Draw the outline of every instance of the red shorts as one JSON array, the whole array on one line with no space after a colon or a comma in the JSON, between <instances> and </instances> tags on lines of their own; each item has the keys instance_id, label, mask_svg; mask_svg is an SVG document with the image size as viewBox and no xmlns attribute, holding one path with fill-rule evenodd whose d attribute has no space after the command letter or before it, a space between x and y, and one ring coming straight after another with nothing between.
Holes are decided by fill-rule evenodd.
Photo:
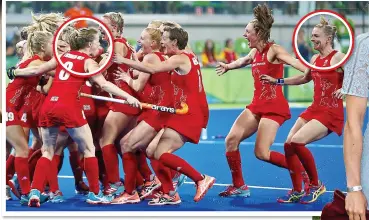
<instances>
[{"instance_id":1,"label":"red shorts","mask_svg":"<svg viewBox=\"0 0 369 220\"><path fill-rule=\"evenodd\" d=\"M44 127L65 126L67 128L75 128L80 127L88 123L87 122L82 109L80 105L68 105L61 103L57 102L53 102L46 100L41 108L40 117L40 127Z\"/></svg>"},{"instance_id":2,"label":"red shorts","mask_svg":"<svg viewBox=\"0 0 369 220\"><path fill-rule=\"evenodd\" d=\"M343 115L340 117L336 115L333 114L325 109L321 109L309 107L302 113L301 113L299 117L300 117L307 121L314 119L318 121L328 128L328 130L329 130L336 133L337 135L341 136L344 124L344 120Z\"/></svg>"},{"instance_id":3,"label":"red shorts","mask_svg":"<svg viewBox=\"0 0 369 220\"><path fill-rule=\"evenodd\" d=\"M168 118L165 122L165 127L170 128L176 131L180 134L187 138L189 142L197 144L199 141L201 134L202 129L204 125L204 117L202 113L194 114L188 113L190 114L182 115L172 115L168 116Z\"/></svg>"},{"instance_id":4,"label":"red shorts","mask_svg":"<svg viewBox=\"0 0 369 220\"><path fill-rule=\"evenodd\" d=\"M144 121L158 132L164 127L164 123L169 117L169 113L161 113L157 111L151 110L144 110L140 115L137 120L139 124L140 121Z\"/></svg>"},{"instance_id":5,"label":"red shorts","mask_svg":"<svg viewBox=\"0 0 369 220\"><path fill-rule=\"evenodd\" d=\"M142 111L138 108L136 108L126 104L114 103L112 103L111 107L110 105L110 110L112 110L114 112L120 112L126 115L134 116L138 116L141 112ZM114 97L118 99L120 98L116 97Z\"/></svg>"},{"instance_id":6,"label":"red shorts","mask_svg":"<svg viewBox=\"0 0 369 220\"><path fill-rule=\"evenodd\" d=\"M252 113L260 117L261 118L267 118L272 120L276 122L281 126L283 123L291 118L291 115L287 104L287 109L284 105L283 108L277 109L274 107L275 110L272 113L271 109L273 109L263 105L259 105L251 103L250 105L246 106Z\"/></svg>"},{"instance_id":7,"label":"red shorts","mask_svg":"<svg viewBox=\"0 0 369 220\"><path fill-rule=\"evenodd\" d=\"M33 119L37 126L39 126L39 124L40 112L44 101L46 97L46 96L40 93L39 93L34 97L33 101L34 100L32 104L32 115Z\"/></svg>"},{"instance_id":8,"label":"red shorts","mask_svg":"<svg viewBox=\"0 0 369 220\"><path fill-rule=\"evenodd\" d=\"M29 128L36 127L36 123L34 121L32 117L32 112L30 111L28 111L23 108L19 111L17 111L13 108L9 107L9 109L7 106L7 110L6 114L7 114L6 126L18 125L20 126Z\"/></svg>"}]
</instances>

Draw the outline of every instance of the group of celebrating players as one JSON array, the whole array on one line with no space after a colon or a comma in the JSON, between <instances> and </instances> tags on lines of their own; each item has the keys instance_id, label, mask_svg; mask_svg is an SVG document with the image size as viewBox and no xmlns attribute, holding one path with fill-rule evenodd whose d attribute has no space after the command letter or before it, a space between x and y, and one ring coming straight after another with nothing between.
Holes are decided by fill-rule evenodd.
<instances>
[{"instance_id":1,"label":"group of celebrating players","mask_svg":"<svg viewBox=\"0 0 369 220\"><path fill-rule=\"evenodd\" d=\"M58 172L62 165L64 148L68 146L71 166L75 179L76 193L87 195L86 202L92 204L122 204L137 203L150 198L149 205L172 205L182 203L177 189L188 177L194 181L196 186L195 202L200 201L215 182L215 178L201 173L174 153L187 142L198 143L202 128L207 128L209 113L199 62L188 45L188 33L175 22L153 20L142 32L138 42L141 48L136 52L123 36L124 22L122 14L115 12L103 14L102 21L113 35L113 44L105 51L100 45L100 40L108 41L107 33L101 28L97 29L92 27L77 29L71 25L64 27L57 42L57 53L52 52L54 34L66 18L56 13L33 15L33 23L22 29L22 41L16 45L20 60L16 67L9 68L7 73L11 81L6 90L6 136L8 153L6 167L7 192L12 191L22 204L37 208L45 201L56 203L65 201L58 185ZM220 76L229 70L251 65L255 89L253 100L238 117L226 138L226 156L232 175L233 184L218 195L225 197L250 197L250 192L242 177L241 159L239 149L239 143L256 132L255 155L259 159L289 170L294 188L284 197L278 198L278 202L291 202L312 203L325 191L325 185L319 180L313 156L305 145L322 138L333 132L341 135L343 124L343 107L340 90L342 86L343 72L342 67L327 73L308 69L283 48L270 40L270 32L274 20L270 9L265 5L258 5L254 10L254 19L246 26L244 36L252 49L248 55L229 64L220 63L215 70ZM296 85L314 81L314 102L298 119L289 134L285 144L285 155L270 150L278 129L285 121L291 118L288 103L282 92L282 85ZM341 61L344 54L332 49L336 29L323 19L313 30L311 39L318 53L309 62L319 67L331 66ZM184 102L188 107L187 114L172 114L151 109L142 109L142 103L146 103L180 109ZM283 64L287 64L305 73L294 77L283 79ZM122 104L112 101L103 101L81 96L80 93L90 94L126 100L128 104ZM67 72L71 70L81 73L93 73L108 62L108 67L104 71L88 78L78 77ZM124 172L124 181L119 177L119 154L121 158ZM108 55L114 46L113 61L108 61ZM27 147L31 130L33 135L31 148ZM88 179L88 186L82 181L83 171ZM57 55L68 70L58 64ZM152 169L148 165L148 158Z\"/></svg>"}]
</instances>

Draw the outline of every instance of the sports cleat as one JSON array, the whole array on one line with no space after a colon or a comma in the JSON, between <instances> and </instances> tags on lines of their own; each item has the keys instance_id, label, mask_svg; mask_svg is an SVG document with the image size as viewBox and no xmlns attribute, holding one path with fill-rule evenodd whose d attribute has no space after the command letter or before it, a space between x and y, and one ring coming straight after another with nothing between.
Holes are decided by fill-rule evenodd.
<instances>
[{"instance_id":1,"label":"sports cleat","mask_svg":"<svg viewBox=\"0 0 369 220\"><path fill-rule=\"evenodd\" d=\"M132 204L139 203L141 201L137 192L138 191L134 191L132 195L131 195L126 192L123 193L114 199L112 200L111 204Z\"/></svg>"},{"instance_id":2,"label":"sports cleat","mask_svg":"<svg viewBox=\"0 0 369 220\"><path fill-rule=\"evenodd\" d=\"M104 190L104 194L107 195L113 196L117 196L123 193L125 189L124 186L124 184L120 181L112 184L109 184L109 188L105 188Z\"/></svg>"},{"instance_id":3,"label":"sports cleat","mask_svg":"<svg viewBox=\"0 0 369 220\"><path fill-rule=\"evenodd\" d=\"M316 201L322 194L326 192L326 188L324 184L320 181L319 182L318 186L316 186L310 185L309 189L309 193L302 197L300 201L300 203L304 204L308 204Z\"/></svg>"},{"instance_id":4,"label":"sports cleat","mask_svg":"<svg viewBox=\"0 0 369 220\"><path fill-rule=\"evenodd\" d=\"M163 192L159 189L157 189L152 192L152 193L145 197L145 199L151 200L156 199L162 196L163 194Z\"/></svg>"},{"instance_id":5,"label":"sports cleat","mask_svg":"<svg viewBox=\"0 0 369 220\"><path fill-rule=\"evenodd\" d=\"M305 194L305 192L303 191L300 192L292 190L290 191L289 191L287 195L277 199L278 202L281 203L298 203Z\"/></svg>"},{"instance_id":6,"label":"sports cleat","mask_svg":"<svg viewBox=\"0 0 369 220\"><path fill-rule=\"evenodd\" d=\"M250 191L247 185L244 185L238 188L232 185L230 185L223 191L219 193L219 196L224 197L250 197Z\"/></svg>"},{"instance_id":7,"label":"sports cleat","mask_svg":"<svg viewBox=\"0 0 369 220\"><path fill-rule=\"evenodd\" d=\"M35 189L32 189L29 194L28 197L29 197L28 206L31 207L40 207L40 198L41 194L39 190Z\"/></svg>"},{"instance_id":8,"label":"sports cleat","mask_svg":"<svg viewBox=\"0 0 369 220\"><path fill-rule=\"evenodd\" d=\"M21 195L20 202L21 205L28 205L29 199L28 195Z\"/></svg>"},{"instance_id":9,"label":"sports cleat","mask_svg":"<svg viewBox=\"0 0 369 220\"><path fill-rule=\"evenodd\" d=\"M80 195L87 195L89 192L89 187L82 181L80 182L79 183L75 185L75 194Z\"/></svg>"},{"instance_id":10,"label":"sports cleat","mask_svg":"<svg viewBox=\"0 0 369 220\"><path fill-rule=\"evenodd\" d=\"M181 203L181 200L177 191L173 196L169 196L168 194L165 194L159 197L148 202L148 205L176 205Z\"/></svg>"},{"instance_id":11,"label":"sports cleat","mask_svg":"<svg viewBox=\"0 0 369 220\"><path fill-rule=\"evenodd\" d=\"M49 202L54 203L60 203L65 202L64 197L63 199L63 195L61 191L57 190L55 193L51 192L50 195L50 197Z\"/></svg>"},{"instance_id":12,"label":"sports cleat","mask_svg":"<svg viewBox=\"0 0 369 220\"><path fill-rule=\"evenodd\" d=\"M194 201L197 202L201 200L205 195L210 188L212 187L215 182L215 178L214 177L206 176L208 175L203 175L204 177L204 179L199 181L196 183L197 187L196 194L194 198Z\"/></svg>"},{"instance_id":13,"label":"sports cleat","mask_svg":"<svg viewBox=\"0 0 369 220\"><path fill-rule=\"evenodd\" d=\"M41 204L47 202L50 198L49 193L43 192L42 194L41 192L40 201ZM51 192L50 193L51 195Z\"/></svg>"},{"instance_id":14,"label":"sports cleat","mask_svg":"<svg viewBox=\"0 0 369 220\"><path fill-rule=\"evenodd\" d=\"M307 193L309 193L310 180L308 174L305 172L307 171L303 172L302 171L302 176L304 184L304 191Z\"/></svg>"},{"instance_id":15,"label":"sports cleat","mask_svg":"<svg viewBox=\"0 0 369 220\"><path fill-rule=\"evenodd\" d=\"M161 187L161 183L157 177L155 176L152 181L147 181L145 182L143 187L141 193L140 199L143 199L149 195L156 189L160 188Z\"/></svg>"},{"instance_id":16,"label":"sports cleat","mask_svg":"<svg viewBox=\"0 0 369 220\"><path fill-rule=\"evenodd\" d=\"M86 202L90 204L110 204L112 200L112 197L110 196L106 196L101 192L103 191L99 191L99 193L97 195L92 192L89 192L87 196Z\"/></svg>"},{"instance_id":17,"label":"sports cleat","mask_svg":"<svg viewBox=\"0 0 369 220\"><path fill-rule=\"evenodd\" d=\"M10 187L11 191L14 195L16 197L19 199L21 198L21 189L17 178L14 178L8 181L8 186Z\"/></svg>"},{"instance_id":18,"label":"sports cleat","mask_svg":"<svg viewBox=\"0 0 369 220\"><path fill-rule=\"evenodd\" d=\"M182 185L183 185L187 178L187 176L183 174L179 173L177 173L173 179L172 182L173 180L173 187L176 192L177 192L179 187Z\"/></svg>"},{"instance_id":19,"label":"sports cleat","mask_svg":"<svg viewBox=\"0 0 369 220\"><path fill-rule=\"evenodd\" d=\"M7 200L12 200L11 193L10 194L11 190L10 186L6 185L6 200L9 201Z\"/></svg>"}]
</instances>

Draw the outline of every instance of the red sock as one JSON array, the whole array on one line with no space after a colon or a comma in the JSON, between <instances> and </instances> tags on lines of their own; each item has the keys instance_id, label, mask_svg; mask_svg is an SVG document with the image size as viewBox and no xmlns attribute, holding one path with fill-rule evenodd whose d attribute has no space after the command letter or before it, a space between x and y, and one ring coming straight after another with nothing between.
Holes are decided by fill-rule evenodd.
<instances>
[{"instance_id":1,"label":"red sock","mask_svg":"<svg viewBox=\"0 0 369 220\"><path fill-rule=\"evenodd\" d=\"M70 152L69 160L70 162L71 167L75 180L75 185L83 181L82 176L83 178L83 170L80 165L81 164L79 156L79 152L77 151L73 151L75 152Z\"/></svg>"},{"instance_id":2,"label":"red sock","mask_svg":"<svg viewBox=\"0 0 369 220\"><path fill-rule=\"evenodd\" d=\"M112 144L110 144L103 147L102 146L103 157L109 181L109 182L114 183L118 182L120 181L119 176L119 165L116 147Z\"/></svg>"},{"instance_id":3,"label":"red sock","mask_svg":"<svg viewBox=\"0 0 369 220\"><path fill-rule=\"evenodd\" d=\"M160 162L157 160L153 158L150 158L150 160L151 166L155 174L159 179L161 181L158 175L159 171ZM161 186L159 189L161 191L163 191L163 182Z\"/></svg>"},{"instance_id":4,"label":"red sock","mask_svg":"<svg viewBox=\"0 0 369 220\"><path fill-rule=\"evenodd\" d=\"M288 169L290 174L294 190L300 192L302 191L302 182L301 167L302 167L299 159L295 153L294 148L290 145L292 144L285 143L284 146L286 161L288 165Z\"/></svg>"},{"instance_id":5,"label":"red sock","mask_svg":"<svg viewBox=\"0 0 369 220\"><path fill-rule=\"evenodd\" d=\"M186 161L179 157L173 154L169 153L165 153L163 154L162 154L159 160L159 161L163 163L163 165L170 168L171 169L176 170L181 173L189 177L196 183L199 181L203 180L203 176L189 164Z\"/></svg>"},{"instance_id":6,"label":"red sock","mask_svg":"<svg viewBox=\"0 0 369 220\"><path fill-rule=\"evenodd\" d=\"M58 176L57 178L58 172L58 168L60 161L60 155L54 155L53 159L52 159L50 168L48 173L47 174L47 178L50 188L51 192L56 192L58 189L59 191L58 180Z\"/></svg>"},{"instance_id":7,"label":"red sock","mask_svg":"<svg viewBox=\"0 0 369 220\"><path fill-rule=\"evenodd\" d=\"M38 161L36 167L34 175L34 179L32 183L32 188L35 189L39 190L41 192L45 191L44 190L44 186L47 175L49 172L51 166L51 162L48 158L44 157L41 157Z\"/></svg>"},{"instance_id":8,"label":"red sock","mask_svg":"<svg viewBox=\"0 0 369 220\"><path fill-rule=\"evenodd\" d=\"M155 172L157 176L161 183L161 186L163 193L168 194L169 194L170 191L174 191L173 185L172 181L170 168L169 168L165 166L159 161L158 160L157 166L154 168L156 169Z\"/></svg>"},{"instance_id":9,"label":"red sock","mask_svg":"<svg viewBox=\"0 0 369 220\"><path fill-rule=\"evenodd\" d=\"M233 185L237 188L241 187L241 186L245 185L242 173L241 159L239 150L235 150L237 151L230 152L226 152L226 156L229 167L231 171Z\"/></svg>"},{"instance_id":10,"label":"red sock","mask_svg":"<svg viewBox=\"0 0 369 220\"><path fill-rule=\"evenodd\" d=\"M136 176L138 171L137 167L137 158L135 154L131 152L128 152L123 154L123 168L125 175L125 182L124 180L125 191L130 194L132 194L136 186Z\"/></svg>"},{"instance_id":11,"label":"red sock","mask_svg":"<svg viewBox=\"0 0 369 220\"><path fill-rule=\"evenodd\" d=\"M86 176L88 180L89 190L95 194L98 194L99 192L99 170L98 163L96 157L90 157L84 159L84 164Z\"/></svg>"},{"instance_id":12,"label":"red sock","mask_svg":"<svg viewBox=\"0 0 369 220\"><path fill-rule=\"evenodd\" d=\"M150 181L150 180L152 173L148 165L146 158L146 154L142 152L139 151L137 154L138 170L139 168L140 175L142 175L143 179L147 180L145 181Z\"/></svg>"},{"instance_id":13,"label":"red sock","mask_svg":"<svg viewBox=\"0 0 369 220\"><path fill-rule=\"evenodd\" d=\"M9 180L14 176L15 171L15 167L14 165L15 161L15 157L13 155L9 155L9 156L6 162L6 185L7 185Z\"/></svg>"},{"instance_id":14,"label":"red sock","mask_svg":"<svg viewBox=\"0 0 369 220\"><path fill-rule=\"evenodd\" d=\"M293 143L292 141L291 146L295 148L294 149L296 154L300 160L308 175L310 179L311 183L311 184L316 186L319 184L318 181L318 175L314 158L309 149L305 147L305 144L297 143Z\"/></svg>"},{"instance_id":15,"label":"red sock","mask_svg":"<svg viewBox=\"0 0 369 220\"><path fill-rule=\"evenodd\" d=\"M174 177L175 177L178 172L178 171L170 169L171 175L172 180Z\"/></svg>"},{"instance_id":16,"label":"red sock","mask_svg":"<svg viewBox=\"0 0 369 220\"><path fill-rule=\"evenodd\" d=\"M270 153L270 157L269 162L272 163L272 164L282 168L286 168L286 170L288 166L286 160L286 159L284 155L278 152L272 151Z\"/></svg>"},{"instance_id":17,"label":"red sock","mask_svg":"<svg viewBox=\"0 0 369 220\"><path fill-rule=\"evenodd\" d=\"M136 187L142 186L144 183L144 178L143 177L139 171L137 171L136 176Z\"/></svg>"}]
</instances>

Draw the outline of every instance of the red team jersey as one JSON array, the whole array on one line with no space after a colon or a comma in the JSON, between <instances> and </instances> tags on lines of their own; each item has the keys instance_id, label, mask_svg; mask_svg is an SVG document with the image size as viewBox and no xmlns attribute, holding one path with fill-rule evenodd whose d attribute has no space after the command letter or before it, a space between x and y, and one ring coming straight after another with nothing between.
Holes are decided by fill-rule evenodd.
<instances>
[{"instance_id":1,"label":"red team jersey","mask_svg":"<svg viewBox=\"0 0 369 220\"><path fill-rule=\"evenodd\" d=\"M171 83L171 72L159 72L161 73L156 73L150 76L149 80L145 86L143 94L140 97L140 101L148 103L163 106L173 106L173 87ZM168 113L162 113L158 111L147 109L142 112L137 121L144 121L152 127L158 132L163 128L163 123L168 116ZM159 58L163 63L165 60L163 53L159 52L154 52Z\"/></svg>"},{"instance_id":2,"label":"red team jersey","mask_svg":"<svg viewBox=\"0 0 369 220\"><path fill-rule=\"evenodd\" d=\"M189 110L187 114L183 115L172 115L168 116L168 120L166 122L166 127L171 128L175 130L179 133L187 138L190 142L194 143L198 143L200 138L201 132L202 129L207 122L205 122L206 114L208 114L207 104L203 103L206 99L204 101L203 94L203 87L202 83L200 66L198 61L196 57L192 54L184 52L182 54L186 55L189 59L191 63L191 69L187 75L181 75L175 71L173 71L171 78L174 90L174 108L180 108L181 102L185 102L189 106Z\"/></svg>"},{"instance_id":3,"label":"red team jersey","mask_svg":"<svg viewBox=\"0 0 369 220\"><path fill-rule=\"evenodd\" d=\"M263 74L268 75L274 78L283 78L283 64L274 64L269 62L267 58L267 54L269 50L273 43L269 43L263 50L262 52L257 51L255 55L254 59L252 63L252 73L254 80L254 94L253 99L251 104L246 107L254 114L257 115L261 118L268 118L275 121L281 125L287 120L291 118L288 102L284 96L282 91L282 87L278 85L271 84L260 80L259 77Z\"/></svg>"},{"instance_id":4,"label":"red team jersey","mask_svg":"<svg viewBox=\"0 0 369 220\"><path fill-rule=\"evenodd\" d=\"M56 72L53 84L42 106L40 116L40 124L42 127L63 126L67 128L73 128L85 125L87 122L83 112L79 97L79 92L81 88L85 83L86 79L71 75L67 72L60 65L56 68ZM71 51L62 55L61 60L68 68L77 72L85 73L85 61L90 58L87 54L77 51Z\"/></svg>"},{"instance_id":5,"label":"red team jersey","mask_svg":"<svg viewBox=\"0 0 369 220\"><path fill-rule=\"evenodd\" d=\"M337 72L336 70L323 72L312 70L311 73L314 84L314 97L312 105L305 110L300 116L302 118L308 121L315 119L317 120L327 127L329 130L341 135L344 123L344 119L343 100L339 99L334 96L334 92L342 88L343 78L343 72ZM330 66L331 60L333 56L338 52L333 50L329 55L324 58L318 56L314 64L318 67L325 67Z\"/></svg>"},{"instance_id":6,"label":"red team jersey","mask_svg":"<svg viewBox=\"0 0 369 220\"><path fill-rule=\"evenodd\" d=\"M124 64L118 64L114 63L107 69L108 75L108 80L116 85L121 89L131 95L135 97L137 97L137 95L133 89L125 82L122 80L117 80L114 78L116 78L115 74L118 69L118 67L121 68L124 72L131 73L129 70L129 66L128 66ZM140 113L140 109L128 105L116 103L112 103L110 107L111 110L115 112L120 112L129 115L137 115ZM127 48L128 49L125 58L130 59L131 59L132 53L126 39L124 38L118 38L114 40L114 42L118 42L124 44ZM120 99L122 99L119 97L114 97ZM133 77L132 74L131 77Z\"/></svg>"},{"instance_id":7,"label":"red team jersey","mask_svg":"<svg viewBox=\"0 0 369 220\"><path fill-rule=\"evenodd\" d=\"M6 89L6 105L7 119L6 126L15 125L19 125L25 127L31 127L30 124L32 124L32 105L31 101L32 93L38 92L36 90L40 77L37 76L33 77L17 77L13 81L9 83ZM18 66L18 68L23 69L27 67L30 63L37 60L41 60L38 55L34 55L34 56L22 62Z\"/></svg>"}]
</instances>

